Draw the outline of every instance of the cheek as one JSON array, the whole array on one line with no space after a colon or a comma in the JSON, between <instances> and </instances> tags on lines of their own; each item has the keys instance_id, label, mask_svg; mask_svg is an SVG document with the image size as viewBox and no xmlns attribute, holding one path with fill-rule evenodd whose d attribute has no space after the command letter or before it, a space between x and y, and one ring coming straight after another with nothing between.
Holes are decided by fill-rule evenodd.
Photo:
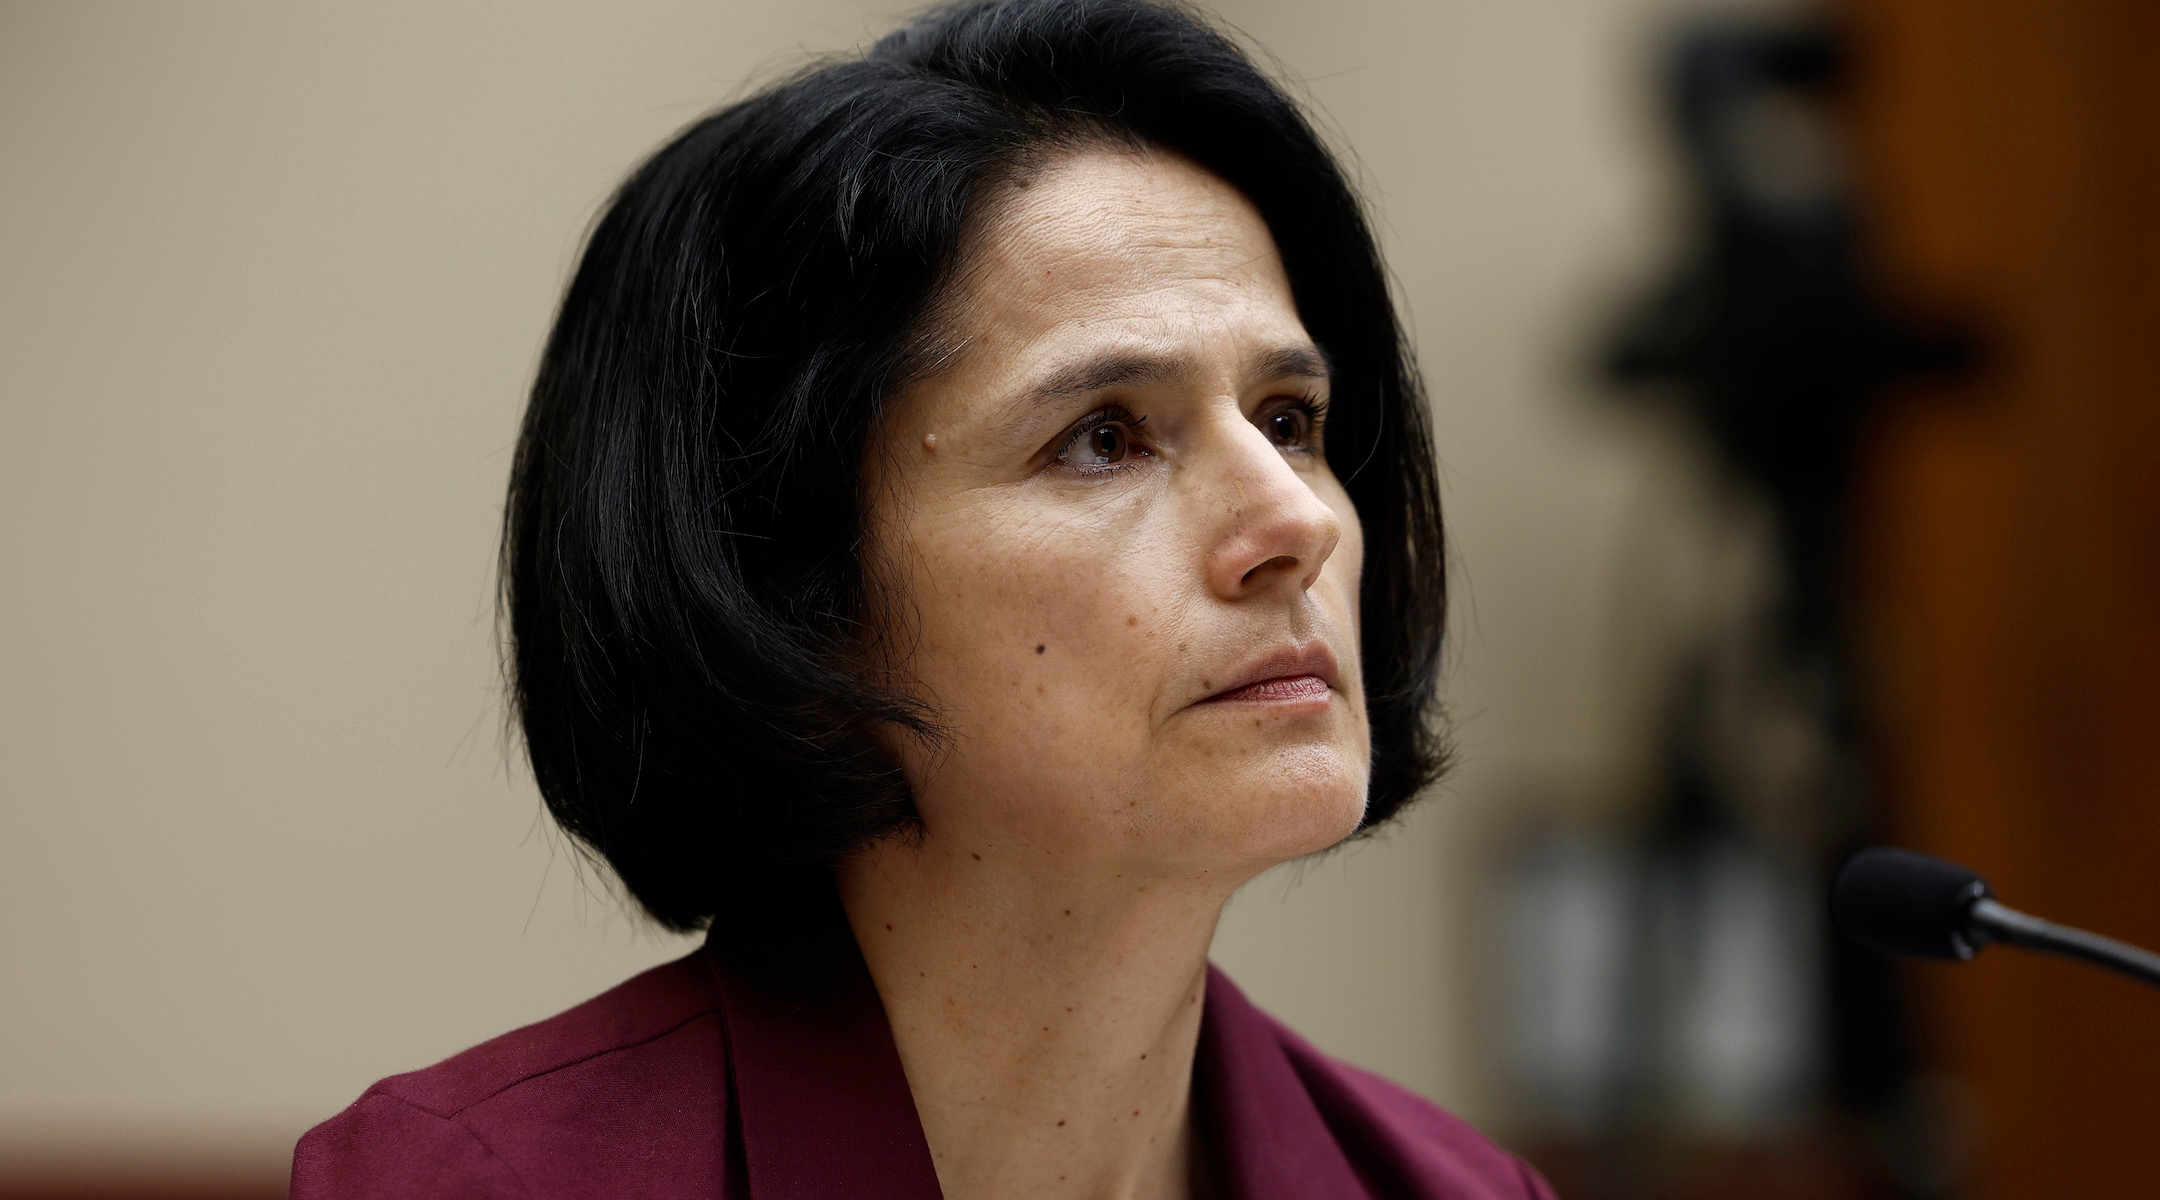
<instances>
[{"instance_id":1,"label":"cheek","mask_svg":"<svg viewBox=\"0 0 2160 1200\"><path fill-rule=\"evenodd\" d=\"M996 842L1065 847L1243 847L1270 861L1320 848L1348 833L1362 810L1366 737L1356 631L1361 537L1346 499L1343 540L1309 596L1333 630L1351 710L1333 724L1298 730L1224 725L1179 714L1194 688L1180 664L1234 658L1251 634L1250 621L1226 614L1207 597L1201 538L1178 508L1141 486L1092 506L1032 506L1009 497L914 513L904 558L907 671L938 709L951 737L947 753L906 755L909 778L930 828Z\"/></svg>"},{"instance_id":2,"label":"cheek","mask_svg":"<svg viewBox=\"0 0 2160 1200\"><path fill-rule=\"evenodd\" d=\"M1021 788L1092 802L1105 789L1121 788L1144 754L1183 607L1176 550L1116 505L1053 519L1020 505L987 503L967 512L923 516L925 535L912 543L909 597L914 624L909 673L938 705L959 744L939 771L959 774L970 787Z\"/></svg>"}]
</instances>

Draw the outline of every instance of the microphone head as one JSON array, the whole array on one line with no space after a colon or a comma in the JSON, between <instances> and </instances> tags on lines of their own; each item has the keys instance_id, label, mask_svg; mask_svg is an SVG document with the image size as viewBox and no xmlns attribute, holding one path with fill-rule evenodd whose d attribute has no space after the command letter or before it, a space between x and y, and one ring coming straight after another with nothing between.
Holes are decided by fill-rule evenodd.
<instances>
[{"instance_id":1,"label":"microphone head","mask_svg":"<svg viewBox=\"0 0 2160 1200\"><path fill-rule=\"evenodd\" d=\"M1879 953L1959 961L1971 959L1981 944L1969 934L1969 913L1974 902L1991 894L1985 880L1967 868L1933 856L1891 847L1867 847L1853 854L1841 868L1833 886L1831 909L1837 926L1850 938Z\"/></svg>"}]
</instances>

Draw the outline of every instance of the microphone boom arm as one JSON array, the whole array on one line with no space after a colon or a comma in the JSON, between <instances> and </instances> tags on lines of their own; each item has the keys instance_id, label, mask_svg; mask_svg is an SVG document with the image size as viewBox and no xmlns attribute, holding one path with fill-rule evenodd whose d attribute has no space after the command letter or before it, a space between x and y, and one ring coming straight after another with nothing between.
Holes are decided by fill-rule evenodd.
<instances>
[{"instance_id":1,"label":"microphone boom arm","mask_svg":"<svg viewBox=\"0 0 2160 1200\"><path fill-rule=\"evenodd\" d=\"M1968 927L1976 942L1993 941L2078 960L2114 971L2153 986L2160 986L2160 956L2129 944L2072 927L2061 925L2006 907L1985 894L1974 901L1968 911Z\"/></svg>"}]
</instances>

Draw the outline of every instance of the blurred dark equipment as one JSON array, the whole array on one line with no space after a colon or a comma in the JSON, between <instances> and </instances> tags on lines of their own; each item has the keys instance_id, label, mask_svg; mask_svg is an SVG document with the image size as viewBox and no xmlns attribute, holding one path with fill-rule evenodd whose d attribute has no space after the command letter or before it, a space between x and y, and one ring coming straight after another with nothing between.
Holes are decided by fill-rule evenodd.
<instances>
[{"instance_id":1,"label":"blurred dark equipment","mask_svg":"<svg viewBox=\"0 0 2160 1200\"><path fill-rule=\"evenodd\" d=\"M1622 384L1658 382L1674 385L1692 418L1709 434L1734 470L1764 490L1776 506L1789 571L1787 623L1798 653L1824 652L1840 633L1846 504L1855 453L1867 419L1889 385L1912 377L1963 370L1975 360L1974 341L1951 326L1908 318L1878 301L1864 270L1861 223L1846 185L1840 141L1827 102L1843 71L1838 43L1827 31L1728 27L1699 33L1682 44L1672 67L1673 111L1705 234L1696 256L1628 323L1609 359L1610 376Z\"/></svg>"},{"instance_id":2,"label":"blurred dark equipment","mask_svg":"<svg viewBox=\"0 0 2160 1200\"><path fill-rule=\"evenodd\" d=\"M1871 833L1865 762L1849 652L1846 574L1850 490L1861 436L1891 385L1918 375L1962 371L1977 358L1972 340L1950 327L1906 317L1878 299L1865 268L1862 223L1847 183L1842 141L1830 104L1845 67L1838 40L1825 29L1726 26L1707 29L1681 42L1669 76L1672 111L1699 212L1695 255L1625 326L1609 357L1609 375L1621 385L1655 384L1710 441L1739 481L1770 502L1784 580L1772 622L1779 642L1757 669L1805 679L1818 732L1844 767L1815 800L1824 810L1814 846L1793 847L1822 874ZM1844 1107L1865 1113L1895 1106L1913 1068L1894 978L1884 965L1827 940L1827 1019L1833 1090ZM1700 778L1693 732L1712 725L1699 688L1682 690L1673 714L1675 787L1665 822L1670 842L1701 841L1725 807L1686 782Z\"/></svg>"},{"instance_id":3,"label":"blurred dark equipment","mask_svg":"<svg viewBox=\"0 0 2160 1200\"><path fill-rule=\"evenodd\" d=\"M1964 962L1993 941L2058 955L2113 970L2144 983L2160 987L2160 956L2109 938L2052 923L2009 908L1994 900L1987 882L1970 869L1937 857L1892 847L1869 847L1856 852L1839 872L1832 893L1832 909L1839 927L1847 936L1878 953Z\"/></svg>"},{"instance_id":4,"label":"blurred dark equipment","mask_svg":"<svg viewBox=\"0 0 2160 1200\"><path fill-rule=\"evenodd\" d=\"M1825 29L1726 26L1707 29L1681 42L1670 72L1672 110L1699 212L1696 255L1626 324L1608 362L1610 376L1621 385L1655 383L1708 438L1737 478L1770 502L1784 585L1773 619L1780 644L1758 669L1806 679L1818 732L1844 767L1815 801L1824 809L1814 846L1796 847L1823 874L1873 831L1865 787L1868 776L1849 649L1847 572L1850 492L1860 440L1890 387L1906 379L1964 371L1978 358L1973 340L1947 324L1912 319L1879 300L1865 266L1862 222L1847 182L1840 131L1830 106L1845 66L1839 42ZM1877 1111L1896 1105L1913 1067L1894 979L1884 965L1827 939L1827 1010L1833 1091L1848 1110ZM1690 732L1712 725L1699 688L1683 690L1673 715L1675 788L1665 821L1668 839L1700 841L1723 808L1687 782L1701 777Z\"/></svg>"},{"instance_id":5,"label":"blurred dark equipment","mask_svg":"<svg viewBox=\"0 0 2160 1200\"><path fill-rule=\"evenodd\" d=\"M1725 1184L1661 1185L1632 1164L1644 1139L1762 1147L1826 1181L1804 1193L1924 1198L1954 1191L1956 1171L1930 1132L1905 1006L1887 962L1813 930L1821 888L1850 849L1880 837L1871 796L1874 774L1852 658L1849 521L1859 449L1897 385L1965 373L1981 358L1976 340L1949 322L1922 318L1886 301L1875 287L1835 105L1845 63L1838 38L1818 27L1715 24L1681 39L1669 63L1669 105L1690 187L1694 236L1679 267L1625 319L1605 355L1605 375L1645 408L1677 418L1715 452L1729 493L1768 510L1777 575L1753 608L1704 631L1670 664L1662 790L1629 857L1655 912L1638 925L1644 960L1682 963L1678 971L1627 989L1633 1028L1681 1030L1770 970L1779 987L1755 986L1743 1024L1805 1028L1774 1053L1801 1059L1775 1067L1763 1053L1712 1052L1755 1073L1736 1098L1676 1124L1668 1102L1637 1103L1606 1126L1599 1166L1573 1175L1583 1195L1724 1194ZM1801 766L1770 730L1803 729ZM1764 1114L1719 1128L1718 1110ZM1638 1070L1633 1087L1656 1093L1656 1079ZM1734 957L1733 945L1770 948ZM1760 895L1750 911L1734 900Z\"/></svg>"}]
</instances>

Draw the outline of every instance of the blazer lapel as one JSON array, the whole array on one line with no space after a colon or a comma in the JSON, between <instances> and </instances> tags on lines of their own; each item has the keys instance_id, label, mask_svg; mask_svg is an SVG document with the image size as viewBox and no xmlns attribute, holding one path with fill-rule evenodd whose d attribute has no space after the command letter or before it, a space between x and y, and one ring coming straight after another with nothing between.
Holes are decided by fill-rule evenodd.
<instances>
[{"instance_id":1,"label":"blazer lapel","mask_svg":"<svg viewBox=\"0 0 2160 1200\"><path fill-rule=\"evenodd\" d=\"M1204 1123L1202 1144L1210 1148L1214 1173L1225 1200L1308 1200L1317 1196L1353 1200L1369 1194L1313 1100L1271 1024L1222 973L1210 965L1195 1075L1197 1108Z\"/></svg>"},{"instance_id":2,"label":"blazer lapel","mask_svg":"<svg viewBox=\"0 0 2160 1200\"><path fill-rule=\"evenodd\" d=\"M785 962L721 950L712 957L723 999L734 1109L750 1195L755 1200L828 1200L839 1195L874 1200L942 1200L932 1160L882 1005L844 923L836 930L822 929L789 947Z\"/></svg>"},{"instance_id":3,"label":"blazer lapel","mask_svg":"<svg viewBox=\"0 0 2160 1200\"><path fill-rule=\"evenodd\" d=\"M881 1002L845 924L789 938L786 954L750 953L712 941L710 958L724 1011L733 1113L750 1196L756 1200L826 1200L837 1195L870 1200L943 1200L929 1151ZM1268 1020L1212 965L1195 1068L1196 1105L1202 1137L1224 1200L1355 1200L1369 1195Z\"/></svg>"}]
</instances>

